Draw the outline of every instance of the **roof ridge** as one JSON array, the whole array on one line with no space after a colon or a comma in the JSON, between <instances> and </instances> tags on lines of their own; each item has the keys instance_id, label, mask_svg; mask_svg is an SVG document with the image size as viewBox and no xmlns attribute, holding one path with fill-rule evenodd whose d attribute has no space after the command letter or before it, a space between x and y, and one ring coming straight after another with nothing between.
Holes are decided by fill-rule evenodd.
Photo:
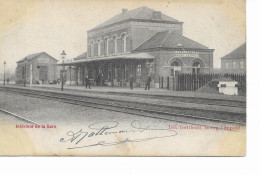
<instances>
[{"instance_id":1,"label":"roof ridge","mask_svg":"<svg viewBox=\"0 0 260 175\"><path fill-rule=\"evenodd\" d=\"M169 31L165 30L167 31L161 31L152 36L151 38L147 40L142 44L135 49L135 51L146 50L146 49L165 48L169 48L176 49L180 47L178 47L178 43L184 44L183 45L183 47L187 49L195 49L193 48L200 49L209 49L208 47L197 42L173 31Z\"/></svg>"},{"instance_id":2,"label":"roof ridge","mask_svg":"<svg viewBox=\"0 0 260 175\"><path fill-rule=\"evenodd\" d=\"M15 63L23 62L25 59L25 58L30 57L32 57L28 59L31 60L32 60L42 55L43 54L45 54L54 59L57 60L57 59L53 57L44 51L40 52L38 52L36 53L30 54L24 57Z\"/></svg>"},{"instance_id":3,"label":"roof ridge","mask_svg":"<svg viewBox=\"0 0 260 175\"><path fill-rule=\"evenodd\" d=\"M130 12L135 10L139 10L138 11L133 18L135 18L145 7L146 6L141 6L143 7L138 7L140 8L130 10ZM146 7L146 8L147 8L148 7Z\"/></svg>"},{"instance_id":4,"label":"roof ridge","mask_svg":"<svg viewBox=\"0 0 260 175\"><path fill-rule=\"evenodd\" d=\"M157 32L151 36L146 40L140 44L134 49L132 50L135 50L149 40L159 33L161 33L161 31L159 32Z\"/></svg>"},{"instance_id":5,"label":"roof ridge","mask_svg":"<svg viewBox=\"0 0 260 175\"><path fill-rule=\"evenodd\" d=\"M244 46L246 50L246 42L244 42L244 43L240 45L227 54L220 58L233 58L232 55L233 54L235 54L235 52L241 50L239 49L243 49ZM246 52L245 50L245 54L246 56Z\"/></svg>"},{"instance_id":6,"label":"roof ridge","mask_svg":"<svg viewBox=\"0 0 260 175\"><path fill-rule=\"evenodd\" d=\"M166 41L171 33L171 31L163 31L168 33L167 34L166 36L161 43L161 45L159 46L163 47L163 45Z\"/></svg>"},{"instance_id":7,"label":"roof ridge","mask_svg":"<svg viewBox=\"0 0 260 175\"><path fill-rule=\"evenodd\" d=\"M152 20L164 22L170 22L175 23L175 22L179 23L183 23L182 22L161 12L161 19L153 19L153 12L156 12L156 10L145 6L142 6L134 9L130 9L130 10L123 13L123 12L120 13L115 15L112 17L101 23L95 27L87 31L90 31L101 28L111 25L128 20L133 20L137 19L142 20Z\"/></svg>"},{"instance_id":8,"label":"roof ridge","mask_svg":"<svg viewBox=\"0 0 260 175\"><path fill-rule=\"evenodd\" d=\"M167 31L159 31L153 35L142 43L133 50L136 50L137 49L145 43L147 42L157 35L159 35L159 34Z\"/></svg>"},{"instance_id":9,"label":"roof ridge","mask_svg":"<svg viewBox=\"0 0 260 175\"><path fill-rule=\"evenodd\" d=\"M208 48L208 47L200 43L189 38L183 35L180 35L176 33L174 33L174 34L182 37L188 40L200 45L204 47Z\"/></svg>"}]
</instances>

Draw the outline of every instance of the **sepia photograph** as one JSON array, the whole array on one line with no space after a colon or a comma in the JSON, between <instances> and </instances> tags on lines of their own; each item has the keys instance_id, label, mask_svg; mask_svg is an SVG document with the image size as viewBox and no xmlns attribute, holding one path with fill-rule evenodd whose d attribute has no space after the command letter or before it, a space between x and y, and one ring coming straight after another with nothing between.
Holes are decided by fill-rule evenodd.
<instances>
[{"instance_id":1,"label":"sepia photograph","mask_svg":"<svg viewBox=\"0 0 260 175\"><path fill-rule=\"evenodd\" d=\"M247 90L246 0L175 0L171 1L163 0L127 0L123 1L115 0L64 0L12 0L8 1L0 0L0 139L0 156L199 156L246 156Z\"/></svg>"}]
</instances>

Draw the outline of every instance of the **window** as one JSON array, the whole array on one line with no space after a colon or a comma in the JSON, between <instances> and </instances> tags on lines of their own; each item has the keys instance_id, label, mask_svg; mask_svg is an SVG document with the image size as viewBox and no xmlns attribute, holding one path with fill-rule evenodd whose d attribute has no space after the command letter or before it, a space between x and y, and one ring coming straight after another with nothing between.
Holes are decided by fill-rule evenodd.
<instances>
[{"instance_id":1,"label":"window","mask_svg":"<svg viewBox=\"0 0 260 175\"><path fill-rule=\"evenodd\" d=\"M117 53L117 37L115 36L113 37L114 43L114 53Z\"/></svg>"},{"instance_id":2,"label":"window","mask_svg":"<svg viewBox=\"0 0 260 175\"><path fill-rule=\"evenodd\" d=\"M105 38L104 47L105 55L108 55L108 40L109 42L108 38Z\"/></svg>"},{"instance_id":3,"label":"window","mask_svg":"<svg viewBox=\"0 0 260 175\"><path fill-rule=\"evenodd\" d=\"M242 60L240 63L240 69L244 69L244 62Z\"/></svg>"},{"instance_id":4,"label":"window","mask_svg":"<svg viewBox=\"0 0 260 175\"><path fill-rule=\"evenodd\" d=\"M228 62L226 62L225 65L225 69L228 69Z\"/></svg>"},{"instance_id":5,"label":"window","mask_svg":"<svg viewBox=\"0 0 260 175\"><path fill-rule=\"evenodd\" d=\"M139 65L141 64L137 65L137 75L140 76L141 76L141 65Z\"/></svg>"},{"instance_id":6,"label":"window","mask_svg":"<svg viewBox=\"0 0 260 175\"><path fill-rule=\"evenodd\" d=\"M192 68L192 73L195 74L199 74L200 72L201 65L200 62L197 61L193 63Z\"/></svg>"},{"instance_id":7,"label":"window","mask_svg":"<svg viewBox=\"0 0 260 175\"><path fill-rule=\"evenodd\" d=\"M173 61L171 65L172 66L173 66L175 67L171 69L171 76L175 76L176 75L176 71L179 71L174 69L176 69L175 66L180 66L179 62L177 61Z\"/></svg>"},{"instance_id":8,"label":"window","mask_svg":"<svg viewBox=\"0 0 260 175\"><path fill-rule=\"evenodd\" d=\"M233 69L236 69L236 62L233 62Z\"/></svg>"},{"instance_id":9,"label":"window","mask_svg":"<svg viewBox=\"0 0 260 175\"><path fill-rule=\"evenodd\" d=\"M94 43L95 42L91 41L90 48L90 57L93 57L94 55Z\"/></svg>"},{"instance_id":10,"label":"window","mask_svg":"<svg viewBox=\"0 0 260 175\"><path fill-rule=\"evenodd\" d=\"M102 41L98 40L98 56L102 55L101 54L101 42Z\"/></svg>"},{"instance_id":11,"label":"window","mask_svg":"<svg viewBox=\"0 0 260 175\"><path fill-rule=\"evenodd\" d=\"M123 53L126 52L126 35L124 33L122 36L122 51Z\"/></svg>"}]
</instances>

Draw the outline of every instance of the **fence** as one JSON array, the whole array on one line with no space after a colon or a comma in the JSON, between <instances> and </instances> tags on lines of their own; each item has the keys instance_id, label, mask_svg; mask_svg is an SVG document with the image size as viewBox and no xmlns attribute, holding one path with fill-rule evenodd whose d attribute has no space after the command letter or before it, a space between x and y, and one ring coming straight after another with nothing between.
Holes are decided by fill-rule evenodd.
<instances>
[{"instance_id":1,"label":"fence","mask_svg":"<svg viewBox=\"0 0 260 175\"><path fill-rule=\"evenodd\" d=\"M172 89L172 90L181 91L193 91L205 85L210 81L216 78L222 78L220 77L230 78L233 80L238 82L238 87L239 91L246 93L246 75L244 74L197 74L181 73L174 77L159 77L159 88Z\"/></svg>"}]
</instances>

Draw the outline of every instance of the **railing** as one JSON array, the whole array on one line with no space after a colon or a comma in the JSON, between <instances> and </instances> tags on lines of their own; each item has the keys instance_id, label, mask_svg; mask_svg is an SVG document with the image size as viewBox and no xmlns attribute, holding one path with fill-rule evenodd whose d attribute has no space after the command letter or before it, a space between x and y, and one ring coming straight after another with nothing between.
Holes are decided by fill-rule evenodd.
<instances>
[{"instance_id":1,"label":"railing","mask_svg":"<svg viewBox=\"0 0 260 175\"><path fill-rule=\"evenodd\" d=\"M181 73L173 77L163 77L159 77L159 88L175 90L176 91L194 91L205 85L212 80L216 78L222 78L220 77L230 78L233 80L238 82L238 85L239 91L246 92L246 74L193 74L185 73Z\"/></svg>"}]
</instances>

